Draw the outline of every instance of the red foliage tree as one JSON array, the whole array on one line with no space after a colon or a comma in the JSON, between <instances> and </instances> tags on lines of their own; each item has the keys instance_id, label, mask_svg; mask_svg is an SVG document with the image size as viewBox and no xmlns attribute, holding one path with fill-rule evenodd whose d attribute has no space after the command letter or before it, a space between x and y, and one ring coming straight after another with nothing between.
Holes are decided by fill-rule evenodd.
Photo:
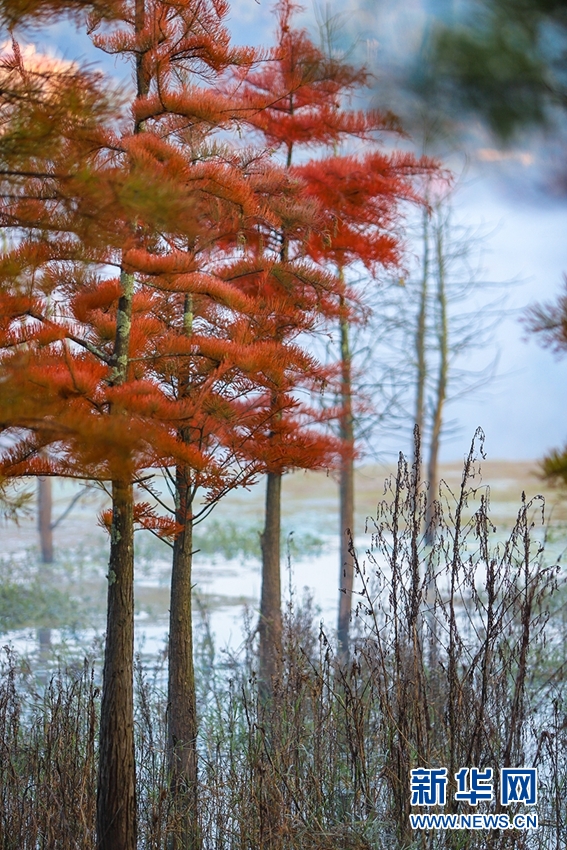
<instances>
[{"instance_id":1,"label":"red foliage tree","mask_svg":"<svg viewBox=\"0 0 567 850\"><path fill-rule=\"evenodd\" d=\"M253 438L246 443L245 450L266 475L265 525L261 537L262 561L262 583L259 630L259 672L263 694L269 695L273 683L280 670L282 647L281 583L280 573L281 489L282 476L293 468L315 469L336 464L339 453L338 441L318 427L329 415L313 409L301 396L321 390L329 380L330 371L305 350L302 337L322 328L329 317L336 314L335 281L320 269L298 257L290 257L290 242L287 247L287 256L281 259L279 233L289 234L290 217L288 213L285 232L280 230L271 251L264 240L261 255L241 262L238 270L238 286L259 301L260 309L255 319L254 334L272 350L272 357L263 374L249 408L254 417Z\"/></svg>"},{"instance_id":2,"label":"red foliage tree","mask_svg":"<svg viewBox=\"0 0 567 850\"><path fill-rule=\"evenodd\" d=\"M340 364L339 396L340 400L339 428L343 447L339 478L341 547L340 554L340 589L337 634L339 648L344 657L348 656L349 632L354 576L354 461L356 453L355 414L353 403L353 369L350 339L351 310L349 303L349 291L346 280L350 266L361 265L374 277L383 269L400 265L402 249L399 230L401 214L400 205L403 201L421 202L412 178L435 166L424 159L417 160L412 154L386 154L372 150L363 156L335 156L309 162L293 169L305 181L307 196L317 199L326 215L326 233L332 236L323 240L314 234L309 241L309 254L316 261L335 270L341 285L339 316Z\"/></svg>"},{"instance_id":3,"label":"red foliage tree","mask_svg":"<svg viewBox=\"0 0 567 850\"><path fill-rule=\"evenodd\" d=\"M367 144L375 141L378 131L399 130L395 117L375 111L350 111L344 103L355 90L366 83L367 73L331 56L315 46L305 30L293 28L293 14L298 7L290 0L280 0L276 7L278 22L275 47L266 63L259 70L237 71L239 93L245 102L264 98L264 108L255 112L248 120L270 149L279 152L291 175L303 182L306 199L312 199L321 215L318 228L304 234L301 243L283 229L280 234L281 252L285 258L291 247L332 272L335 312L340 332L340 433L343 443L340 471L340 521L341 539L340 568L339 645L347 652L354 565L349 541L354 525L354 485L353 462L355 451L351 364L348 330L352 317L352 295L344 275L349 264L362 263L371 270L399 262L400 244L394 229L400 218L399 201L413 195L410 176L426 166L409 155L387 155L373 151L358 157L336 156L340 144L354 139ZM275 573L279 571L279 504L281 488L281 470L269 467L267 479L266 523L263 550L263 582L276 589ZM293 155L316 151L327 154L330 148L335 155L297 165ZM276 590L270 594L270 609L261 606L261 623L276 619Z\"/></svg>"},{"instance_id":4,"label":"red foliage tree","mask_svg":"<svg viewBox=\"0 0 567 850\"><path fill-rule=\"evenodd\" d=\"M233 256L242 240L252 246L279 223L268 199L285 188L286 179L261 161L250 168L236 156L234 161L223 152L223 167L219 161L213 170L209 159L203 171L196 214L204 229L182 253L189 266L183 279L146 280L162 292L156 312L163 324L153 365L162 383L168 383L176 403L177 440L199 454L198 459L177 461L172 482L176 493L175 517L178 530L174 541L170 617L168 715L171 776L179 809L185 819L196 810L197 729L192 651L191 604L192 540L194 522L229 489L248 482L263 465L261 454L249 451L250 442L257 442L266 412L259 413L258 397L271 381L283 382L292 352L261 331L271 312L264 284L269 274L255 265L253 269L259 284L250 286L250 266ZM196 147L185 131L181 140L192 151ZM200 510L195 499L199 491L207 494ZM189 843L198 844L198 837L194 832ZM174 294L180 283L185 291ZM218 195L221 186L225 191L223 198ZM190 822L184 833L190 834Z\"/></svg>"}]
</instances>

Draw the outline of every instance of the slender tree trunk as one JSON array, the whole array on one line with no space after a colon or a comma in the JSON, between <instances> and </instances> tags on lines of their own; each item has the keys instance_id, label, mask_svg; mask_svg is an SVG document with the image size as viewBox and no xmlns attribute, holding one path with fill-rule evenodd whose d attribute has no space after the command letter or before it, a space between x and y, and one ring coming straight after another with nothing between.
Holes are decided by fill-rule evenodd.
<instances>
[{"instance_id":1,"label":"slender tree trunk","mask_svg":"<svg viewBox=\"0 0 567 850\"><path fill-rule=\"evenodd\" d=\"M113 508L108 583L107 624L102 692L97 799L97 850L136 850L137 835L136 787L133 705L134 613L133 488L131 478L112 481L112 496ZM109 380L113 386L120 385L127 381L134 287L134 276L121 270L121 296L118 304L113 369ZM143 66L143 55L141 51L136 54L136 93L139 98L148 94L150 83ZM145 0L134 0L134 29L139 34L145 27ZM134 134L143 131L143 122L136 122Z\"/></svg>"},{"instance_id":2,"label":"slender tree trunk","mask_svg":"<svg viewBox=\"0 0 567 850\"><path fill-rule=\"evenodd\" d=\"M265 697L269 697L273 689L273 684L280 671L282 654L281 568L281 496L282 474L277 472L268 472L266 478L265 523L261 538L262 566L262 582L260 606L259 635L259 675L261 694ZM280 259L283 264L288 258L288 240L284 231L281 235ZM287 148L286 169L291 168L293 153L293 142L288 142ZM290 98L291 114L293 114L293 94Z\"/></svg>"},{"instance_id":3,"label":"slender tree trunk","mask_svg":"<svg viewBox=\"0 0 567 850\"><path fill-rule=\"evenodd\" d=\"M448 339L448 325L444 249L442 224L436 230L435 243L437 275L437 284L436 301L438 313L437 318L437 335L439 355L439 364L435 398L435 402L428 462L429 496L426 515L426 542L430 545L434 542L435 536L433 503L436 498L439 484L438 465L438 458L443 417L444 407L447 391L449 346Z\"/></svg>"},{"instance_id":4,"label":"slender tree trunk","mask_svg":"<svg viewBox=\"0 0 567 850\"><path fill-rule=\"evenodd\" d=\"M174 806L176 827L168 841L168 848L193 850L200 846L197 810L197 720L192 631L192 528L190 470L177 468L176 479L178 505L176 520L184 528L177 536L174 543L171 588L169 640L168 715L168 762L172 800Z\"/></svg>"},{"instance_id":5,"label":"slender tree trunk","mask_svg":"<svg viewBox=\"0 0 567 850\"><path fill-rule=\"evenodd\" d=\"M192 630L192 549L193 527L192 506L193 496L191 470L186 466L178 466L176 472L176 520L181 529L174 542L170 602L168 698L168 764L171 798L176 817L174 830L168 838L168 847L172 850L196 850L200 845L200 835L198 822L197 719ZM192 333L193 309L191 294L185 296L183 324L184 331L188 336ZM188 374L181 377L182 395L190 391ZM185 443L191 439L189 431L180 434Z\"/></svg>"},{"instance_id":6,"label":"slender tree trunk","mask_svg":"<svg viewBox=\"0 0 567 850\"><path fill-rule=\"evenodd\" d=\"M349 327L346 318L342 316L340 322L341 354L341 403L340 434L344 447L344 454L341 462L339 487L340 495L340 559L338 628L337 632L339 653L343 660L348 659L349 647L349 633L354 577L354 561L352 553L352 546L354 538L354 428L352 408L352 365L349 341Z\"/></svg>"},{"instance_id":7,"label":"slender tree trunk","mask_svg":"<svg viewBox=\"0 0 567 850\"><path fill-rule=\"evenodd\" d=\"M423 441L425 420L425 391L427 374L426 351L426 325L428 294L428 286L430 270L429 219L429 211L424 208L423 217L423 269L420 292L415 341L416 371L416 387L415 424L418 428L421 440ZM414 453L414 463L416 458Z\"/></svg>"},{"instance_id":8,"label":"slender tree trunk","mask_svg":"<svg viewBox=\"0 0 567 850\"><path fill-rule=\"evenodd\" d=\"M282 650L281 577L280 573L281 495L282 475L278 473L267 473L267 480L265 510L265 526L261 538L262 560L262 581L259 630L259 672L260 682L265 694L269 695L272 690L272 685L280 670Z\"/></svg>"},{"instance_id":9,"label":"slender tree trunk","mask_svg":"<svg viewBox=\"0 0 567 850\"><path fill-rule=\"evenodd\" d=\"M42 564L53 564L53 539L52 516L52 481L50 477L40 477L38 480L38 528L40 541L41 557Z\"/></svg>"},{"instance_id":10,"label":"slender tree trunk","mask_svg":"<svg viewBox=\"0 0 567 850\"><path fill-rule=\"evenodd\" d=\"M133 549L133 488L129 482L113 481L112 486L113 510L108 585L107 625L101 708L97 805L97 850L136 850L136 804L135 781L133 703L134 600L133 595L134 566Z\"/></svg>"},{"instance_id":11,"label":"slender tree trunk","mask_svg":"<svg viewBox=\"0 0 567 850\"><path fill-rule=\"evenodd\" d=\"M133 705L134 605L133 487L131 480L123 478L112 481L112 502L113 506L108 580L107 623L102 691L97 799L97 850L136 850L137 827L136 812ZM115 386L124 383L127 377L134 276L121 272L122 294L118 303L114 364L111 380Z\"/></svg>"},{"instance_id":12,"label":"slender tree trunk","mask_svg":"<svg viewBox=\"0 0 567 850\"><path fill-rule=\"evenodd\" d=\"M53 562L53 539L52 516L52 479L48 477L39 477L38 482L37 503L38 528L40 543L41 564L50 566ZM37 636L39 644L40 661L46 661L51 651L51 628L45 625L37 629ZM44 570L43 575L45 580L49 580L50 576Z\"/></svg>"}]
</instances>

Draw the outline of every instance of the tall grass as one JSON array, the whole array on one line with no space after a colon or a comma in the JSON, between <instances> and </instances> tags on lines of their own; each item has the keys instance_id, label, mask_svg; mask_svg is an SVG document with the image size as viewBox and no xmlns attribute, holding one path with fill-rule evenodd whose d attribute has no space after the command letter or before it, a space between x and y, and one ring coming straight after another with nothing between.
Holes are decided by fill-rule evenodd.
<instances>
[{"instance_id":1,"label":"tall grass","mask_svg":"<svg viewBox=\"0 0 567 850\"><path fill-rule=\"evenodd\" d=\"M454 494L444 486L433 511L433 535L423 528L428 491L419 479L419 466L409 467L403 457L369 523L371 548L357 564L358 592L353 625L353 649L348 663L338 663L332 638L314 624L310 601L289 607L285 617L283 671L269 700L261 698L256 677L255 635L251 629L242 656L214 660L208 635L196 655L200 672L199 813L203 850L363 850L424 848L555 849L566 846L567 731L561 618L548 613L564 599L556 565L545 565L545 554L534 524L542 521L540 501L521 501L515 525L506 540L497 544L489 514L489 493L478 486L478 469L472 452L466 461L460 490ZM0 684L0 848L77 848L94 850L94 825L98 689L89 666L57 676L40 696L14 656L8 655ZM412 832L410 828L410 770L417 767L448 767L449 779L446 812L468 811L467 805L453 801L455 771L462 767L493 768L497 786L500 767L536 766L539 771L538 831ZM164 848L176 827L169 804L165 751L166 706L158 671L152 675L138 666L136 719L140 848ZM478 811L500 811L498 788L493 802L479 804Z\"/></svg>"},{"instance_id":2,"label":"tall grass","mask_svg":"<svg viewBox=\"0 0 567 850\"><path fill-rule=\"evenodd\" d=\"M96 752L98 692L88 664L78 673L54 677L41 695L29 687L30 681L25 670L18 669L16 658L9 651L2 672L0 691L0 845L4 850L26 850L30 848L94 848Z\"/></svg>"}]
</instances>

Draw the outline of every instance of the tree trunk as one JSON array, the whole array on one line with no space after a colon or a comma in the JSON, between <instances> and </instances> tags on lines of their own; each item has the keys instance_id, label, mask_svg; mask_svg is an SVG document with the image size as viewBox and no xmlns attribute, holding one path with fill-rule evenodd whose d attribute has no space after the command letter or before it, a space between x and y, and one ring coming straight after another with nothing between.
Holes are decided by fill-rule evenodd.
<instances>
[{"instance_id":1,"label":"tree trunk","mask_svg":"<svg viewBox=\"0 0 567 850\"><path fill-rule=\"evenodd\" d=\"M268 472L266 478L266 497L265 502L264 529L261 535L262 569L262 579L259 627L259 679L261 696L268 698L272 694L274 682L281 670L282 652L281 571L281 496L282 474L278 472ZM280 262L287 263L289 244L285 230L281 235ZM291 168L293 153L293 142L287 142L286 168ZM290 108L293 115L293 95L290 95ZM280 335L276 333L276 340L281 341Z\"/></svg>"},{"instance_id":2,"label":"tree trunk","mask_svg":"<svg viewBox=\"0 0 567 850\"><path fill-rule=\"evenodd\" d=\"M107 623L102 691L97 799L97 850L135 850L137 833L136 814L133 703L134 608L133 486L130 480L120 479L112 482L112 503L113 507L108 582ZM123 384L127 378L134 280L133 276L122 271L121 278L122 293L118 304L114 361L111 382L114 386Z\"/></svg>"},{"instance_id":3,"label":"tree trunk","mask_svg":"<svg viewBox=\"0 0 567 850\"><path fill-rule=\"evenodd\" d=\"M39 477L38 481L37 502L38 528L40 542L41 564L50 566L53 562L53 538L52 515L52 479L48 477ZM37 629L37 635L39 646L39 657L41 662L47 661L51 652L51 628L45 625ZM43 571L44 580L51 580L52 576L48 575Z\"/></svg>"},{"instance_id":4,"label":"tree trunk","mask_svg":"<svg viewBox=\"0 0 567 850\"><path fill-rule=\"evenodd\" d=\"M53 564L53 539L52 516L52 481L50 477L40 477L38 480L38 528L40 541L41 557L42 564Z\"/></svg>"},{"instance_id":5,"label":"tree trunk","mask_svg":"<svg viewBox=\"0 0 567 850\"><path fill-rule=\"evenodd\" d=\"M136 850L136 809L133 708L134 601L133 594L134 567L133 544L133 489L131 483L123 481L113 481L112 486L113 509L108 584L107 626L101 709L97 803L97 850Z\"/></svg>"},{"instance_id":6,"label":"tree trunk","mask_svg":"<svg viewBox=\"0 0 567 850\"><path fill-rule=\"evenodd\" d=\"M345 449L340 468L340 558L338 627L337 631L339 655L344 661L349 657L349 631L354 580L354 559L352 553L352 547L354 539L354 427L352 409L352 367L349 340L349 329L347 319L342 317L340 323L341 347L341 401L340 434Z\"/></svg>"},{"instance_id":7,"label":"tree trunk","mask_svg":"<svg viewBox=\"0 0 567 850\"><path fill-rule=\"evenodd\" d=\"M421 441L423 442L425 418L425 389L427 374L426 351L426 324L428 293L429 269L430 264L429 255L429 211L424 208L423 217L423 271L419 296L419 302L415 343L416 369L416 386L415 423L418 427ZM414 447L414 462L416 460Z\"/></svg>"},{"instance_id":8,"label":"tree trunk","mask_svg":"<svg viewBox=\"0 0 567 850\"><path fill-rule=\"evenodd\" d=\"M173 830L168 837L168 850L195 850L201 845L198 820L197 719L192 632L192 551L193 525L192 504L194 494L190 467L179 465L176 470L175 513L176 521L181 529L174 540L170 603L168 694L168 766L171 801L175 813ZM188 293L184 297L183 330L186 336L192 335L193 315L193 296ZM188 369L179 378L180 396L186 396L190 391L190 378ZM191 439L190 429L180 431L179 437L187 444Z\"/></svg>"},{"instance_id":9,"label":"tree trunk","mask_svg":"<svg viewBox=\"0 0 567 850\"><path fill-rule=\"evenodd\" d=\"M176 474L176 497L177 501L176 520L182 527L174 542L171 586L169 640L168 710L168 765L172 803L175 812L173 833L168 837L168 847L172 850L196 850L200 845L197 805L197 718L192 635L192 541L193 523L191 509L192 496L190 470L186 468L178 468Z\"/></svg>"},{"instance_id":10,"label":"tree trunk","mask_svg":"<svg viewBox=\"0 0 567 850\"><path fill-rule=\"evenodd\" d=\"M435 238L437 282L436 303L438 312L437 319L437 335L439 355L439 363L432 428L428 464L429 495L426 516L426 543L430 545L435 541L435 515L433 503L438 495L439 480L438 469L438 459L444 407L447 391L449 346L448 339L448 327L447 304L445 277L445 262L442 224L438 225Z\"/></svg>"},{"instance_id":11,"label":"tree trunk","mask_svg":"<svg viewBox=\"0 0 567 850\"><path fill-rule=\"evenodd\" d=\"M261 687L266 695L271 694L274 680L280 671L282 651L281 577L280 572L281 497L282 474L278 473L267 473L267 481L265 511L265 527L261 537L262 561L262 581L259 630L259 675Z\"/></svg>"}]
</instances>

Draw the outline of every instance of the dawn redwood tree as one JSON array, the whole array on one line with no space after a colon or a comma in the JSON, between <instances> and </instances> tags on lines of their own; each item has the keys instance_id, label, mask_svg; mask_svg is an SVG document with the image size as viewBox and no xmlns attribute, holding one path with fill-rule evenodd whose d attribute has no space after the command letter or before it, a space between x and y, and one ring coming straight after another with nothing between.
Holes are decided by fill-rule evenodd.
<instances>
[{"instance_id":1,"label":"dawn redwood tree","mask_svg":"<svg viewBox=\"0 0 567 850\"><path fill-rule=\"evenodd\" d=\"M354 321L353 306L356 301L347 279L348 267L359 262L374 274L378 268L400 262L400 236L397 230L400 219L400 200L417 197L410 178L428 165L410 155L370 153L356 157L337 156L341 144L356 140L364 146L375 141L378 132L399 129L393 116L372 111L352 111L347 108L349 97L367 82L368 74L317 48L304 30L293 28L293 14L298 7L290 0L280 0L276 7L278 18L276 45L266 65L249 73L239 72L241 96L265 97L265 108L247 119L269 148L279 152L290 174L304 182L306 197L312 199L322 215L317 228L311 229L299 251L333 273L336 302L335 318L340 336L339 420L342 454L339 468L341 549L340 554L338 638L342 651L347 652L354 565L351 543L354 526L354 474L355 438L349 325ZM281 471L268 470L265 529L263 539L263 582L276 588L280 568L279 527ZM280 233L281 253L285 257L293 242L285 231ZM261 607L261 622L275 618L275 591L269 611ZM313 151L318 151L322 158L303 161ZM330 148L335 156L327 156Z\"/></svg>"},{"instance_id":2,"label":"dawn redwood tree","mask_svg":"<svg viewBox=\"0 0 567 850\"><path fill-rule=\"evenodd\" d=\"M292 19L297 6L289 0L282 0L275 7L278 23L276 42L267 62L258 70L238 72L238 90L242 99L256 100L263 94L265 101L264 108L248 117L249 123L270 149L278 152L285 167L291 170L295 151L330 145L344 133L369 134L376 127L376 117L337 111L337 97L341 90L351 91L364 81L365 75L333 59L329 59L313 44L305 30L293 29ZM281 523L281 489L283 472L292 466L283 467L276 463L266 467L266 494L264 530L262 534L262 593L260 607L260 658L261 678L269 680L269 670L274 670L274 661L280 652L281 618L281 558L280 545ZM292 235L283 228L278 234L281 261L286 262L290 257L290 251L305 252L300 242L293 242ZM272 404L275 413L278 405L278 394L274 390ZM270 434L271 441L278 442L277 430Z\"/></svg>"},{"instance_id":3,"label":"dawn redwood tree","mask_svg":"<svg viewBox=\"0 0 567 850\"><path fill-rule=\"evenodd\" d=\"M341 286L339 315L340 363L339 397L340 401L339 425L343 448L340 479L342 578L338 622L338 640L342 653L347 655L353 581L353 564L352 541L354 534L354 461L356 454L355 429L355 411L353 401L353 366L350 341L351 307L358 303L347 283L349 270L356 266L363 267L374 279L383 271L400 265L403 249L400 227L402 217L401 204L405 201L420 202L414 178L434 165L424 159L416 159L412 154L396 153L387 154L372 149L364 155L354 156L336 156L307 162L294 168L294 173L302 177L307 186L306 195L316 199L327 216L325 232L333 234L331 238L323 239L313 233L308 248L311 257L324 266L334 269Z\"/></svg>"},{"instance_id":4,"label":"dawn redwood tree","mask_svg":"<svg viewBox=\"0 0 567 850\"><path fill-rule=\"evenodd\" d=\"M85 128L84 105L97 104L93 84L78 74L43 76L39 77L24 66L15 41L13 55L4 79L7 119L2 216L3 222L13 235L11 248L2 259L4 312L3 343L11 357L3 362L5 373L11 372L16 389L9 394L5 385L4 426L28 428L28 436L4 455L4 468L12 475L34 472L53 474L64 467L60 446L57 465L42 456L43 446L61 442L64 412L76 406L60 398L54 406L47 397L49 383L64 378L59 363L69 351L64 347L54 356L48 349L66 336L65 329L47 317L46 296L52 296L57 286L49 277L58 261L72 262L82 254L81 235L85 235L85 220L70 211L78 196L71 197L72 189L78 190L77 171L85 168L86 159L100 148L100 135L94 147L90 135L100 130L91 120L82 139L76 128L69 132L70 124ZM119 593L109 593L108 653L105 670L100 764L104 774L98 790L110 785L110 795L120 807L120 815L116 820L117 846L135 846L135 786L132 699L132 686L128 679L128 644L134 633L129 627L129 607L133 606L127 560L133 544L128 533L127 487L114 487L116 528L112 540L108 585ZM47 127L46 144L42 145L41 132L33 129L28 137L26 127L33 128L39 114L39 128ZM40 397L24 386L17 388L23 377L42 390ZM21 149L10 149L12 139L26 138ZM109 383L120 384L121 370L117 366ZM97 224L88 238L92 248L95 242L94 231L103 229ZM33 362L33 354L43 356L39 376L37 372L39 357ZM50 116L48 106L54 101L55 108ZM77 205L86 198L84 188ZM75 380L79 369L70 371ZM109 712L109 702L117 710ZM62 125L53 129L58 118ZM119 656L124 663L115 664Z\"/></svg>"},{"instance_id":5,"label":"dawn redwood tree","mask_svg":"<svg viewBox=\"0 0 567 850\"><path fill-rule=\"evenodd\" d=\"M248 395L257 396L269 375L281 373L287 363L286 352L265 341L259 331L266 310L263 290L244 287L242 261L233 255L242 239L254 243L278 223L266 199L286 189L286 177L263 162L251 169L245 159L224 149L216 162L211 156L205 162L192 165L194 215L202 231L181 247L177 258L174 252L146 269L145 285L153 289L156 300L151 312L163 323L150 362L172 399L177 439L186 451L172 473L165 467L174 491L176 532L174 542L170 613L168 699L168 745L171 785L182 834L177 839L185 846L199 846L197 819L197 722L192 647L192 542L194 526L229 489L248 483L263 461L249 450L249 442L257 439L258 421L257 404L248 402ZM179 138L192 159L198 149L195 131L184 128Z\"/></svg>"},{"instance_id":6,"label":"dawn redwood tree","mask_svg":"<svg viewBox=\"0 0 567 850\"><path fill-rule=\"evenodd\" d=\"M4 386L4 425L26 435L3 456L4 468L8 474L61 474L112 479L113 521L108 577L109 599L101 723L98 794L99 805L98 842L100 847L135 847L136 819L132 678L133 631L133 504L131 496L132 453L136 443L117 396L126 379L129 319L129 292L132 276L126 269L106 287L122 300L112 323L115 330L97 359L77 353L69 341L93 354L92 335L72 327L74 317L64 304L82 276L76 266L85 256L85 246L81 239L85 211L71 211L74 201L85 202L86 188L78 185L72 167L80 168L85 177L85 163L71 156L76 151L66 144L59 127L59 143L68 160L44 160L43 174L21 176L20 182L12 179L13 195L4 194L3 218L17 224L13 250L3 257L4 332L3 345L9 356L3 359L4 374L13 380ZM95 217L89 237L93 273L95 257L101 265L118 261L123 247L113 239L104 248L94 245L94 230L103 231L101 204L90 198L89 208ZM119 238L127 238L124 211L112 203L112 225ZM48 315L45 292L61 304ZM79 122L78 110L69 103L68 122ZM103 190L104 176L90 172L97 181L97 193ZM101 443L113 441L112 459ZM60 279L67 273L70 277L65 288ZM41 152L34 153L36 170ZM113 442L120 430L124 438ZM118 188L113 180L107 188ZM119 296L120 284L126 292Z\"/></svg>"},{"instance_id":7,"label":"dawn redwood tree","mask_svg":"<svg viewBox=\"0 0 567 850\"><path fill-rule=\"evenodd\" d=\"M265 525L261 538L263 568L259 630L259 677L263 696L269 697L274 682L281 671L282 643L281 588L279 554L282 476L291 469L315 469L335 465L339 452L338 441L319 427L328 415L314 409L302 396L321 390L329 380L330 371L305 350L300 336L317 331L329 317L337 315L333 279L315 266L300 259L280 259L280 241L277 231L270 245L267 233L260 257L243 260L237 270L238 284L246 294L258 299L260 308L255 318L254 334L271 352L271 359L265 362L257 379L257 389L248 402L248 410L251 415L251 439L247 440L245 450L258 469L267 473Z\"/></svg>"},{"instance_id":8,"label":"dawn redwood tree","mask_svg":"<svg viewBox=\"0 0 567 850\"><path fill-rule=\"evenodd\" d=\"M177 404L172 416L178 448L174 476L176 532L173 547L169 644L168 698L168 760L173 807L182 829L172 838L173 846L198 846L197 801L197 721L193 662L191 602L194 501L198 487L207 491L210 505L231 487L246 480L246 475L234 470L234 454L227 445L238 429L230 402L235 383L235 361L230 358L230 338L218 317L244 310L253 314L254 306L215 276L210 257L222 242L234 242L246 216L256 211L255 197L237 157L230 157L224 148L211 155L210 135L214 129L231 125L235 110L230 101L214 89L215 78L231 63L248 63L252 52L232 49L223 20L229 6L223 2L148 3L142 49L114 32L101 46L113 52L133 51L137 72L149 80L147 96L137 102L137 118L146 135L153 132L162 144L155 142L155 157L161 157L161 147L175 146L177 178L186 189L186 210L168 210L170 227L157 226L162 242L140 265L145 287L159 294L152 308L154 316L166 322L153 356L154 372ZM190 74L208 82L207 88L182 81ZM175 218L180 215L184 224L180 227ZM163 467L174 458L165 456Z\"/></svg>"},{"instance_id":9,"label":"dawn redwood tree","mask_svg":"<svg viewBox=\"0 0 567 850\"><path fill-rule=\"evenodd\" d=\"M276 6L277 21L276 44L265 63L258 70L237 72L237 92L246 104L263 99L263 108L252 112L247 120L268 149L277 152L283 165L293 174L294 155L302 151L328 147L347 137L370 139L376 130L389 126L389 119L374 113L350 112L339 108L339 99L364 83L367 74L324 54L313 43L305 31L293 28L292 19L297 6L289 0L281 0ZM293 468L292 464L274 462L266 467L266 489L265 522L262 538L262 594L260 608L260 665L262 678L269 679L265 672L279 652L279 635L281 631L281 581L280 577L281 489L283 472ZM297 234L283 226L279 232L279 256L282 263L306 257L306 240L311 232L320 232L321 222ZM326 283L327 292L333 291L334 301L332 310L327 306L326 313L319 308L319 320L336 319L340 311L350 312L341 293L345 291L344 282L335 276L332 284ZM324 463L326 448L319 461L312 449L310 459L306 458L298 467L316 468ZM314 321L296 311L296 324L291 324L286 332L291 335L300 332L302 323ZM275 389L272 395L273 423L278 420L278 393ZM277 457L279 441L278 428L274 427L270 437ZM323 216L325 231L320 238L328 240L327 218ZM275 327L276 339L281 339L282 331ZM297 291L298 304L302 288L300 281ZM318 199L313 196L315 208L319 209Z\"/></svg>"}]
</instances>

